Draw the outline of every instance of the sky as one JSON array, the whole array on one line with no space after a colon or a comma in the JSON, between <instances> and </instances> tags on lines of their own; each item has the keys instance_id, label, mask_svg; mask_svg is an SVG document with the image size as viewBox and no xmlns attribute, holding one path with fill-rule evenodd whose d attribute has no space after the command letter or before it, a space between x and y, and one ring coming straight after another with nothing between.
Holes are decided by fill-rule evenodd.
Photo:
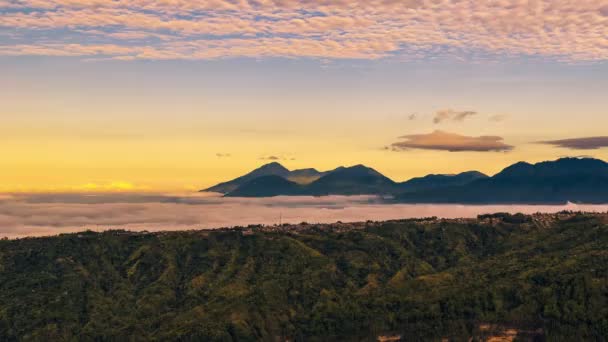
<instances>
[{"instance_id":1,"label":"sky","mask_svg":"<svg viewBox=\"0 0 608 342\"><path fill-rule=\"evenodd\" d=\"M608 0L505 0L483 1L461 0L163 0L0 0L0 192L133 191L194 191L237 176L270 161L279 161L290 169L312 167L322 170L363 163L398 181L431 173L454 173L475 169L492 175L516 161L534 162L568 156L590 156L608 160Z\"/></svg>"}]
</instances>

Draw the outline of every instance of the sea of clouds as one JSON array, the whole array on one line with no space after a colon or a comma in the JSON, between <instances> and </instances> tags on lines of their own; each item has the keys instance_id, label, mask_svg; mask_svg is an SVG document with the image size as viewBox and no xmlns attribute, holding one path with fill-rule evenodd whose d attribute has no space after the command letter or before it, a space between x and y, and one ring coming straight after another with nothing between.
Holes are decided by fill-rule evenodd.
<instances>
[{"instance_id":1,"label":"sea of clouds","mask_svg":"<svg viewBox=\"0 0 608 342\"><path fill-rule=\"evenodd\" d=\"M444 218L473 217L483 213L502 212L516 213L555 212L563 210L576 210L604 212L608 211L608 205L461 205L411 204L400 204L388 203L381 198L372 196L281 197L267 198L224 198L216 194L162 194L140 193L88 194L55 194L0 194L0 236L12 238L50 235L87 230L125 229L130 230L165 231L241 226L252 224L277 224L280 220L284 223L298 223L304 221L311 223L320 223L394 219L436 216Z\"/></svg>"}]
</instances>

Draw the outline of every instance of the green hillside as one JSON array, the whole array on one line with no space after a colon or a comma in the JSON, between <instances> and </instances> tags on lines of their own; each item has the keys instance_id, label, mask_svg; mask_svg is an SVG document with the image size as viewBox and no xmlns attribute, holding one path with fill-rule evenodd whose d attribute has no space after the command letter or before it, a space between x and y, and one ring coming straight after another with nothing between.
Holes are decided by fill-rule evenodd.
<instances>
[{"instance_id":1,"label":"green hillside","mask_svg":"<svg viewBox=\"0 0 608 342\"><path fill-rule=\"evenodd\" d=\"M0 340L71 341L157 340L214 341L266 341L376 340L379 335L400 336L405 340L439 340L444 337L465 341L471 336L483 338L494 333L487 328L516 331L521 339L556 340L599 340L608 335L608 227L605 216L564 213L560 215L494 215L472 220L410 220L353 224L307 225L153 234L118 231L72 234L55 237L0 241Z\"/></svg>"}]
</instances>

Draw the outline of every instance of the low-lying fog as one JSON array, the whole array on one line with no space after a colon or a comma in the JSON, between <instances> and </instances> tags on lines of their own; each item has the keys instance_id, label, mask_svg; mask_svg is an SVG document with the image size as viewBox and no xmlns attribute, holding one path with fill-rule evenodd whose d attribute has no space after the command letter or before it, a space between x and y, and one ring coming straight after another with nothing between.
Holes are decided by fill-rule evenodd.
<instances>
[{"instance_id":1,"label":"low-lying fog","mask_svg":"<svg viewBox=\"0 0 608 342\"><path fill-rule=\"evenodd\" d=\"M386 204L381 198L369 196L287 197L245 199L241 198L223 198L216 194L122 194L0 194L0 236L15 237L51 235L68 232L115 229L158 231L227 227L252 224L277 224L282 217L282 223L298 223L304 221L311 223L319 223L393 219L436 216L445 218L474 217L482 213L505 212L517 213L554 212L565 210L573 210L607 212L608 205L474 205Z\"/></svg>"}]
</instances>

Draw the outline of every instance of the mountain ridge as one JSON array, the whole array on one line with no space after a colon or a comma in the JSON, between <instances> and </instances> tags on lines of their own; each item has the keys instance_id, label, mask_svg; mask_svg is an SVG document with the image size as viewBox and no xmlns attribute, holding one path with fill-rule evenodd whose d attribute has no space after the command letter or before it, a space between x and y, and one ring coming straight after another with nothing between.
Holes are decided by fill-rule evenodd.
<instances>
[{"instance_id":1,"label":"mountain ridge","mask_svg":"<svg viewBox=\"0 0 608 342\"><path fill-rule=\"evenodd\" d=\"M452 203L475 204L561 204L569 202L580 203L608 203L608 163L598 159L586 158L561 158L554 161L546 161L533 164L523 162L519 162L507 167L492 177L475 180L466 185L440 188L424 192L403 193L396 196L397 201L411 203Z\"/></svg>"},{"instance_id":2,"label":"mountain ridge","mask_svg":"<svg viewBox=\"0 0 608 342\"><path fill-rule=\"evenodd\" d=\"M518 162L508 166L493 176L488 176L478 171L468 171L452 175L434 174L418 177L402 182L396 182L374 169L361 164L348 167L339 167L331 171L320 172L313 168L290 171L278 163L267 164L247 174L229 182L221 183L211 188L223 187L229 190L223 192L226 197L267 197L283 195L315 196L338 195L386 195L393 196L395 201L407 203L517 204L551 204L571 202L590 203L608 203L608 163L598 159L588 158L561 158L556 160L534 163ZM298 182L291 178L296 176L317 178L306 182Z\"/></svg>"},{"instance_id":3,"label":"mountain ridge","mask_svg":"<svg viewBox=\"0 0 608 342\"><path fill-rule=\"evenodd\" d=\"M278 162L272 162L263 165L244 175L228 181L220 183L211 187L199 191L202 192L214 192L226 194L232 192L241 186L259 177L273 175L280 176L296 183L309 183L325 175L325 174L330 171L320 172L313 168L299 169L291 171Z\"/></svg>"}]
</instances>

